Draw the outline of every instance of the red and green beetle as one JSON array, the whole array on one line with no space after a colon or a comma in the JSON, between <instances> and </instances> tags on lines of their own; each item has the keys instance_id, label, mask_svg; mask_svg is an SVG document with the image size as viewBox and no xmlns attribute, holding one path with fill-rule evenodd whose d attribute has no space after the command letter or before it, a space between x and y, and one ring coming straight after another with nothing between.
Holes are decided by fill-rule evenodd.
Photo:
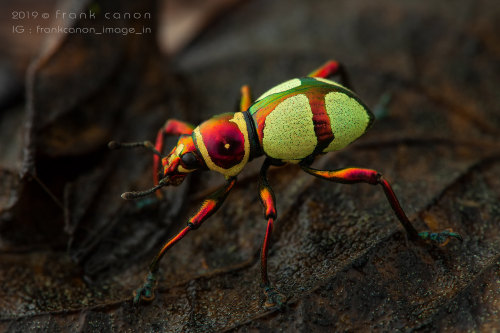
<instances>
[{"instance_id":1,"label":"red and green beetle","mask_svg":"<svg viewBox=\"0 0 500 333\"><path fill-rule=\"evenodd\" d=\"M347 76L342 66L337 61L330 61L306 77L292 79L276 86L264 93L252 105L248 86L243 86L239 112L217 115L195 127L179 120L168 120L158 133L155 146L150 141L130 143L109 142L110 148L121 148L144 147L154 152L154 180L157 185L147 191L137 192L127 192L121 195L125 199L133 199L153 193L163 186L179 185L189 173L199 170L212 170L220 173L226 178L226 183L206 199L199 210L188 221L187 226L165 244L153 260L144 284L136 290L134 302L138 303L142 299L148 301L153 300L160 258L191 230L196 229L219 208L235 184L237 176L250 160L265 154L265 159L260 173L259 196L265 210L267 229L261 252L261 273L266 299L265 306L270 307L283 304L285 297L274 289L269 280L267 270L267 258L273 224L277 217L275 196L267 180L267 172L270 166L297 163L305 172L320 178L345 184L362 183L381 185L390 204L399 220L411 238L429 239L441 244L445 243L452 237L462 240L461 236L449 229L438 232L417 232L408 219L389 183L375 170L351 167L332 171L312 169L310 165L316 156L343 148L363 135L375 120L373 114L349 87ZM180 136L177 144L166 157L161 154L165 134ZM340 73L344 86L326 78ZM161 157L162 167L159 178L158 171Z\"/></svg>"}]
</instances>

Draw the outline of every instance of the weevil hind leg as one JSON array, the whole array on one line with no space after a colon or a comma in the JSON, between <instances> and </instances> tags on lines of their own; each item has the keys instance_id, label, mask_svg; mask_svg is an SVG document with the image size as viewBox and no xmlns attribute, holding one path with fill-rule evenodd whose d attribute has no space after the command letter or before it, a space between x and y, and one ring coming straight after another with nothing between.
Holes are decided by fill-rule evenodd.
<instances>
[{"instance_id":1,"label":"weevil hind leg","mask_svg":"<svg viewBox=\"0 0 500 333\"><path fill-rule=\"evenodd\" d=\"M340 76L341 82L344 86L353 91L354 91L351 81L347 72L343 64L339 62L334 60L330 60L317 69L308 74L309 77L324 78L329 78L337 74Z\"/></svg>"},{"instance_id":2,"label":"weevil hind leg","mask_svg":"<svg viewBox=\"0 0 500 333\"><path fill-rule=\"evenodd\" d=\"M373 185L381 185L388 200L394 212L405 229L408 235L412 239L419 239L430 240L444 246L450 239L455 238L462 241L461 235L449 229L437 232L424 231L419 233L413 226L406 215L399 202L389 182L383 178L381 174L374 170L358 168L348 168L331 171L316 170L302 164L302 169L306 172L314 176L331 181L347 184L362 183L367 183Z\"/></svg>"},{"instance_id":3,"label":"weevil hind leg","mask_svg":"<svg viewBox=\"0 0 500 333\"><path fill-rule=\"evenodd\" d=\"M199 209L188 221L188 225L166 243L155 257L150 265L149 271L146 277L144 284L135 291L133 300L134 304L138 304L142 300L150 303L155 297L155 290L157 282L157 276L159 268L159 262L166 252L185 236L190 230L195 230L200 227L202 223L206 220L218 210L226 198L236 182L236 177L232 177L227 180L226 184L207 197Z\"/></svg>"},{"instance_id":4,"label":"weevil hind leg","mask_svg":"<svg viewBox=\"0 0 500 333\"><path fill-rule=\"evenodd\" d=\"M267 263L268 253L272 231L275 219L277 218L276 205L276 201L274 193L267 180L267 171L272 163L270 159L267 157L260 171L259 184L259 196L265 210L265 217L268 221L267 225L266 234L262 245L261 256L261 274L262 284L266 298L264 305L267 308L282 307L286 301L286 297L271 286L268 275Z\"/></svg>"}]
</instances>

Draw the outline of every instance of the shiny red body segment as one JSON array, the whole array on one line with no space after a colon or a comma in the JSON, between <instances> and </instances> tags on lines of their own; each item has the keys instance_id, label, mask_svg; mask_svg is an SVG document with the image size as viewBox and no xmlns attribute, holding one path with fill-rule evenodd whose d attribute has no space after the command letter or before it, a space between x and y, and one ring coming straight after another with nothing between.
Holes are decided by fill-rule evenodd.
<instances>
[{"instance_id":1,"label":"shiny red body segment","mask_svg":"<svg viewBox=\"0 0 500 333\"><path fill-rule=\"evenodd\" d=\"M265 308L281 307L287 298L273 287L268 275L268 256L274 224L277 219L276 198L267 178L268 169L272 166L279 166L289 163L296 163L306 172L318 178L345 184L364 183L381 186L393 211L411 239L419 238L445 244L451 238L463 239L449 228L439 232L426 231L418 233L404 212L390 184L376 170L353 167L334 170L317 170L310 167L317 155L342 148L362 135L374 120L373 115L353 91L342 65L335 61L329 61L306 77L287 81L269 90L259 100L252 104L248 85L241 88L240 112L221 114L201 123L198 127L176 120L168 120L158 133L155 145L148 141L128 143L109 142L111 149L143 147L155 154L153 162L155 186L145 191L123 193L122 198L129 200L155 193L159 196L161 186L180 185L189 173L199 170L209 170L218 172L224 176L226 183L206 198L194 215L188 219L187 226L166 242L152 262L144 283L135 293L134 303L153 300L158 279L159 262L166 252L192 230L197 229L219 209L236 183L237 176L250 160L261 155L266 155L259 176L259 198L263 206L267 227L261 250L261 279L266 299L264 303ZM179 136L177 144L167 156L163 156L163 145L166 134ZM346 87L325 78L335 74L340 75ZM267 138L263 140L267 117ZM163 168L159 171L160 156Z\"/></svg>"},{"instance_id":2,"label":"shiny red body segment","mask_svg":"<svg viewBox=\"0 0 500 333\"><path fill-rule=\"evenodd\" d=\"M210 138L210 140L203 140L209 155L213 162L213 163L222 168L228 169L238 164L242 161L245 154L245 150L244 146L245 142L244 137L235 122L228 121L233 118L234 114L224 114L213 118L212 118L200 124L199 128L202 138Z\"/></svg>"}]
</instances>

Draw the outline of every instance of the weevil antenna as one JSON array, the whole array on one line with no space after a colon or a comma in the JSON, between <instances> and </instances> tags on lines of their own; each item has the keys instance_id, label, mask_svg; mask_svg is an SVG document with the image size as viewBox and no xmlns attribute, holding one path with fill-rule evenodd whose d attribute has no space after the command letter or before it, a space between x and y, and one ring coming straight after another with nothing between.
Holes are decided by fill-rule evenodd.
<instances>
[{"instance_id":1,"label":"weevil antenna","mask_svg":"<svg viewBox=\"0 0 500 333\"><path fill-rule=\"evenodd\" d=\"M146 196L153 193L157 190L163 187L168 185L168 177L165 177L159 181L158 185L155 186L150 189L143 191L139 191L125 192L120 196L124 199L127 200L131 200Z\"/></svg>"},{"instance_id":2,"label":"weevil antenna","mask_svg":"<svg viewBox=\"0 0 500 333\"><path fill-rule=\"evenodd\" d=\"M154 146L150 141L134 142L126 143L122 143L114 141L110 141L107 146L111 149L118 149L123 148L127 149L140 148L144 148L150 151L161 158L162 156L161 154Z\"/></svg>"}]
</instances>

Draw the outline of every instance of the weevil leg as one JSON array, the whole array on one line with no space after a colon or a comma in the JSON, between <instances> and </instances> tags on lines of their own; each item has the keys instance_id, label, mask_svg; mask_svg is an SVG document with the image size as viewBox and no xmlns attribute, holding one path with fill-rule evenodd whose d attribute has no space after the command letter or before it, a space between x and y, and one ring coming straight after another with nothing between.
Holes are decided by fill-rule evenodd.
<instances>
[{"instance_id":1,"label":"weevil leg","mask_svg":"<svg viewBox=\"0 0 500 333\"><path fill-rule=\"evenodd\" d=\"M170 119L168 120L167 120L163 127L159 130L158 135L161 133L164 134L174 136L186 135L190 135L193 131L195 127L193 125L186 122L174 119Z\"/></svg>"},{"instance_id":2,"label":"weevil leg","mask_svg":"<svg viewBox=\"0 0 500 333\"><path fill-rule=\"evenodd\" d=\"M201 224L218 210L224 201L236 182L236 176L228 179L225 185L207 197L199 209L188 221L187 226L183 229L175 236L168 241L154 258L150 265L148 274L143 285L135 291L134 304L138 304L142 300L150 302L155 298L154 291L156 286L159 263L161 259L169 249L184 237L190 230L194 230L201 226Z\"/></svg>"},{"instance_id":3,"label":"weevil leg","mask_svg":"<svg viewBox=\"0 0 500 333\"><path fill-rule=\"evenodd\" d=\"M241 88L241 94L240 107L240 111L243 112L247 111L248 109L251 105L252 104L250 87L247 85L243 85Z\"/></svg>"},{"instance_id":4,"label":"weevil leg","mask_svg":"<svg viewBox=\"0 0 500 333\"><path fill-rule=\"evenodd\" d=\"M333 76L337 74L340 76L341 81L344 86L354 91L350 80L344 65L334 60L330 60L320 67L312 72L308 75L309 77L326 78Z\"/></svg>"},{"instance_id":5,"label":"weevil leg","mask_svg":"<svg viewBox=\"0 0 500 333\"><path fill-rule=\"evenodd\" d=\"M302 169L308 173L317 177L331 181L347 184L360 183L366 183L374 185L381 185L388 200L393 210L401 223L407 232L410 238L415 239L419 237L423 239L428 239L436 242L442 245L446 243L452 237L462 241L462 237L457 233L449 229L438 232L433 232L425 231L418 233L410 222L402 208L390 184L385 180L381 174L376 171L371 169L353 168L348 168L331 171L325 171L313 169L306 166L302 166Z\"/></svg>"},{"instance_id":6,"label":"weevil leg","mask_svg":"<svg viewBox=\"0 0 500 333\"><path fill-rule=\"evenodd\" d=\"M279 293L272 287L268 277L267 264L268 251L274 222L277 217L275 195L267 180L267 172L272 162L267 158L262 166L260 173L259 190L259 196L265 210L265 217L268 221L267 225L266 234L263 243L261 253L261 271L262 285L267 299L266 300L264 306L267 308L271 308L276 306L281 307L287 299L283 294Z\"/></svg>"},{"instance_id":7,"label":"weevil leg","mask_svg":"<svg viewBox=\"0 0 500 333\"><path fill-rule=\"evenodd\" d=\"M174 119L168 119L162 128L158 131L155 142L155 147L157 151L162 152L163 148L164 139L164 135L176 136L185 135L189 135L194 131L194 126L186 122L181 121ZM153 158L153 179L155 184L157 184L159 180L160 166L160 157L155 155ZM159 195L160 191L155 192Z\"/></svg>"}]
</instances>

